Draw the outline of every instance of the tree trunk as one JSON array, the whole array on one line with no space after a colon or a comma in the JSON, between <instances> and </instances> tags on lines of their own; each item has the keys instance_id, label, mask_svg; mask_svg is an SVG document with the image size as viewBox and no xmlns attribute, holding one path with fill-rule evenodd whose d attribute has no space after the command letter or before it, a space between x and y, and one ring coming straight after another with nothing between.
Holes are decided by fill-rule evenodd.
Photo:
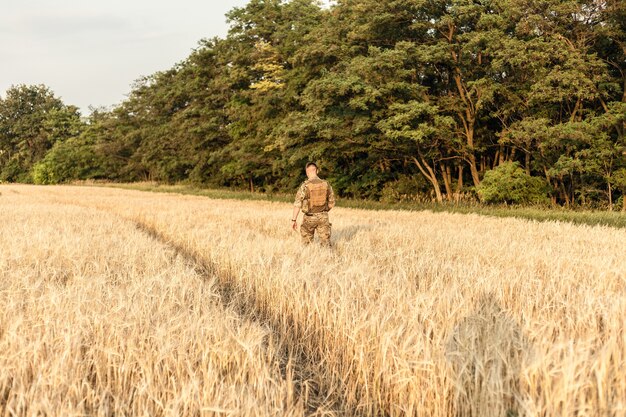
<instances>
[{"instance_id":1,"label":"tree trunk","mask_svg":"<svg viewBox=\"0 0 626 417\"><path fill-rule=\"evenodd\" d=\"M570 198L569 193L565 185L563 180L559 180L559 190L561 197L561 198L564 202L566 207L570 207Z\"/></svg>"},{"instance_id":2,"label":"tree trunk","mask_svg":"<svg viewBox=\"0 0 626 417\"><path fill-rule=\"evenodd\" d=\"M570 173L570 183L569 192L571 204L574 205L576 200L575 197L575 185L574 178L573 174Z\"/></svg>"},{"instance_id":3,"label":"tree trunk","mask_svg":"<svg viewBox=\"0 0 626 417\"><path fill-rule=\"evenodd\" d=\"M476 115L474 110L474 106L467 94L461 78L460 70L457 66L454 76L454 80L460 97L465 106L465 110L458 113L464 128L466 140L468 159L471 174L474 186L478 187L480 184L480 177L478 171L476 157L474 151L474 139ZM457 62L458 57L454 54L453 59Z\"/></svg>"},{"instance_id":4,"label":"tree trunk","mask_svg":"<svg viewBox=\"0 0 626 417\"><path fill-rule=\"evenodd\" d=\"M525 168L526 174L530 176L531 174L530 166L531 160L531 156L530 151L525 151Z\"/></svg>"},{"instance_id":5,"label":"tree trunk","mask_svg":"<svg viewBox=\"0 0 626 417\"><path fill-rule=\"evenodd\" d=\"M493 162L492 169L494 169L505 162L505 156L506 150L503 144L499 144L499 147L495 154Z\"/></svg>"},{"instance_id":6,"label":"tree trunk","mask_svg":"<svg viewBox=\"0 0 626 417\"><path fill-rule=\"evenodd\" d=\"M469 156L469 161L470 171L474 185L474 186L478 187L480 184L480 180L479 173L477 168L477 164L475 156L472 152Z\"/></svg>"},{"instance_id":7,"label":"tree trunk","mask_svg":"<svg viewBox=\"0 0 626 417\"><path fill-rule=\"evenodd\" d=\"M556 180L555 180L553 184L552 178L548 172L548 168L544 165L543 164L543 169L547 184L552 188L552 191L558 191L558 184ZM554 193L555 192L551 192L550 198L552 206L553 205L557 205L557 198Z\"/></svg>"},{"instance_id":8,"label":"tree trunk","mask_svg":"<svg viewBox=\"0 0 626 417\"><path fill-rule=\"evenodd\" d=\"M613 203L612 192L612 188L611 181L609 180L607 180L608 190L609 209L611 211L613 211Z\"/></svg>"},{"instance_id":9,"label":"tree trunk","mask_svg":"<svg viewBox=\"0 0 626 417\"><path fill-rule=\"evenodd\" d=\"M420 156L420 160L414 157L411 158L420 171L426 178L431 184L435 192L436 198L439 203L443 202L443 199L438 181L436 177L436 173L432 167Z\"/></svg>"},{"instance_id":10,"label":"tree trunk","mask_svg":"<svg viewBox=\"0 0 626 417\"><path fill-rule=\"evenodd\" d=\"M621 139L626 133L626 121L625 119L622 123L621 129L618 130L618 134ZM624 74L623 79L623 91L622 102L626 104L626 74Z\"/></svg>"},{"instance_id":11,"label":"tree trunk","mask_svg":"<svg viewBox=\"0 0 626 417\"><path fill-rule=\"evenodd\" d=\"M570 122L575 122L578 111L581 110L582 98L580 97L578 97L577 101L573 110L570 116Z\"/></svg>"},{"instance_id":12,"label":"tree trunk","mask_svg":"<svg viewBox=\"0 0 626 417\"><path fill-rule=\"evenodd\" d=\"M442 174L444 180L444 184L446 192L446 198L448 201L452 201L451 177L451 175L450 166L442 163L441 162L440 166Z\"/></svg>"},{"instance_id":13,"label":"tree trunk","mask_svg":"<svg viewBox=\"0 0 626 417\"><path fill-rule=\"evenodd\" d=\"M253 193L254 193L255 189L254 190L254 185L252 176L249 177L249 182L250 192Z\"/></svg>"},{"instance_id":14,"label":"tree trunk","mask_svg":"<svg viewBox=\"0 0 626 417\"><path fill-rule=\"evenodd\" d=\"M464 166L460 164L459 164L457 168L458 170L458 175L457 184L455 192L455 202L459 203L457 202L460 200L462 188L463 188L463 174Z\"/></svg>"}]
</instances>

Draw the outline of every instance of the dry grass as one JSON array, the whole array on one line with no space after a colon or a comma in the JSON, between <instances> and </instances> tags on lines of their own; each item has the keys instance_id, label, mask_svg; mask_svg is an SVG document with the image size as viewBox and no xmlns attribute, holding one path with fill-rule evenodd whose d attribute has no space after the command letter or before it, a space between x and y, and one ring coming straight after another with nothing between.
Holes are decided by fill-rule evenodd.
<instances>
[{"instance_id":1,"label":"dry grass","mask_svg":"<svg viewBox=\"0 0 626 417\"><path fill-rule=\"evenodd\" d=\"M269 326L274 344L287 347L296 364L294 379L311 378L308 382L335 403L335 414L402 416L626 416L626 249L626 230L481 217L474 215L366 211L339 209L333 212L335 250L329 251L314 246L303 250L296 235L289 231L290 206L282 203L232 201L107 189L3 186L0 201L4 208L19 201L40 202L27 217L28 226L11 233L32 239L37 211L57 202L59 213L72 212L74 205L101 210L91 228L118 216L153 232L162 243L147 245L146 251L168 242L197 264L214 269L217 289L228 294L239 314ZM251 398L270 410L272 400L294 411L290 373L279 382L270 376L275 358L260 348L259 355L235 371L235 375L251 366L268 369ZM188 309L159 316L148 314L157 328L179 316L180 326L173 345L192 343L198 319ZM202 286L189 289L194 278L178 272L176 283L164 282L163 275L152 276L154 298L186 287L192 300L211 299ZM99 350L104 345L119 362L110 362L110 369L119 371L128 354L124 337L89 339L85 348ZM11 336L4 329L0 343L44 343L49 326L31 326ZM100 324L82 304L97 296L69 297L61 312L74 311L71 319L92 327ZM21 347L2 347L1 361L9 360L26 368L38 355ZM166 379L153 380L153 396L161 396L164 408L179 404ZM160 339L143 351L164 361L177 361ZM58 402L31 387L17 392L41 404ZM57 382L78 384L84 373L52 371ZM145 312L152 298L128 304L127 290L117 306ZM103 264L87 245L66 259L87 258L96 267ZM122 247L131 227L120 219L111 228ZM146 258L130 256L108 268L125 270ZM28 254L30 267L46 254L24 246L18 253ZM104 279L97 293L115 292L115 284ZM20 300L42 299L42 290L31 289ZM220 320L203 325L220 339ZM208 373L205 363L194 363L188 373ZM73 233L81 237L90 226L81 222ZM136 319L115 314L119 327ZM110 401L124 401L124 392L109 393ZM10 265L11 276L24 278L18 267ZM54 313L46 311L34 314L54 320ZM103 387L92 388L92 396L103 395ZM14 290L3 291L3 298L15 298ZM89 291L90 286L76 285L74 291ZM60 352L53 352L50 360L61 361ZM190 301L181 299L178 308L187 308ZM128 332L134 339L141 327ZM76 404L81 393L65 404ZM306 394L299 399L311 406ZM68 246L57 253L72 253ZM11 328L6 318L1 329ZM75 357L77 368L84 361Z\"/></svg>"},{"instance_id":2,"label":"dry grass","mask_svg":"<svg viewBox=\"0 0 626 417\"><path fill-rule=\"evenodd\" d=\"M242 318L221 306L212 281L207 281L181 257L136 229L133 224L113 215L79 207L37 203L28 198L3 197L0 204L3 221L0 227L0 305L0 416L121 416L125 415L160 416L222 415L255 416L301 415L303 411L294 394L292 381L282 377L279 357L267 328Z\"/></svg>"}]
</instances>

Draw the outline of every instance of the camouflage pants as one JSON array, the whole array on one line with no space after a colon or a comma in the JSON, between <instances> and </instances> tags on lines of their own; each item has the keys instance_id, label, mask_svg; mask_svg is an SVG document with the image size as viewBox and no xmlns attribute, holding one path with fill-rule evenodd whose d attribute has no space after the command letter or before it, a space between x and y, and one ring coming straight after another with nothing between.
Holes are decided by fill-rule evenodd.
<instances>
[{"instance_id":1,"label":"camouflage pants","mask_svg":"<svg viewBox=\"0 0 626 417\"><path fill-rule=\"evenodd\" d=\"M304 216L300 229L300 234L301 234L303 243L308 244L313 242L315 230L317 230L318 235L323 246L331 247L330 237L331 239L331 224L329 221L329 216L327 211L322 213L317 213Z\"/></svg>"}]
</instances>

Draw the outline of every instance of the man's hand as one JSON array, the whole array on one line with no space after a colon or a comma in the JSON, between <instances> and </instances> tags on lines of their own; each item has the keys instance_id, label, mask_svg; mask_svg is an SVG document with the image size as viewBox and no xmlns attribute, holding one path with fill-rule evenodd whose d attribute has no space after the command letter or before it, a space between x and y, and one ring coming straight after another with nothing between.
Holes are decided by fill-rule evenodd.
<instances>
[{"instance_id":1,"label":"man's hand","mask_svg":"<svg viewBox=\"0 0 626 417\"><path fill-rule=\"evenodd\" d=\"M297 231L297 221L300 210L300 207L298 206L294 206L291 218L292 222L292 229L295 231Z\"/></svg>"}]
</instances>

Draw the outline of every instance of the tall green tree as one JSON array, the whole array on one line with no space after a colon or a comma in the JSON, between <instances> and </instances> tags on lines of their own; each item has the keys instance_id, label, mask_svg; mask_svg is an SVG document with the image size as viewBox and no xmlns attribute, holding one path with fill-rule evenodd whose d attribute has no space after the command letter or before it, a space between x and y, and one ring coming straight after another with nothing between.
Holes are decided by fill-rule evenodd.
<instances>
[{"instance_id":1,"label":"tall green tree","mask_svg":"<svg viewBox=\"0 0 626 417\"><path fill-rule=\"evenodd\" d=\"M78 110L75 106L67 106L47 87L43 85L21 85L11 87L6 93L5 97L0 99L0 180L27 182L32 181L31 172L33 165L44 157L46 153L55 143L63 141L79 134L83 127Z\"/></svg>"},{"instance_id":2,"label":"tall green tree","mask_svg":"<svg viewBox=\"0 0 626 417\"><path fill-rule=\"evenodd\" d=\"M231 30L224 39L203 40L186 60L136 82L127 100L112 110L95 112L82 128L70 105L33 113L34 121L8 123L10 111L2 120L0 158L5 180L28 174L34 162L47 155L37 167L40 177L59 181L74 178L105 178L118 181L153 180L168 182L180 181L267 190L293 189L301 179L303 162L315 159L341 195L377 198L396 184L417 184L435 200L454 199L478 189L488 172L502 165L524 171L524 178L544 177L554 204L611 206L624 195L623 173L626 168L626 34L624 1L614 0L339 0L329 9L314 0L250 0L246 6L233 9L228 15ZM3 99L5 111L20 101Z\"/></svg>"},{"instance_id":3,"label":"tall green tree","mask_svg":"<svg viewBox=\"0 0 626 417\"><path fill-rule=\"evenodd\" d=\"M298 98L309 81L309 73L297 64L293 58L306 42L310 32L321 23L322 13L319 2L314 0L252 0L244 8L237 8L228 14L231 27L227 41L231 47L229 51L230 84L233 94L227 106L229 123L228 130L232 140L220 154L226 161L221 172L233 181L247 183L252 191L256 184L268 188L273 184L294 186L298 179L289 173L294 167L285 161L283 139L278 131L289 112L300 105Z\"/></svg>"}]
</instances>

